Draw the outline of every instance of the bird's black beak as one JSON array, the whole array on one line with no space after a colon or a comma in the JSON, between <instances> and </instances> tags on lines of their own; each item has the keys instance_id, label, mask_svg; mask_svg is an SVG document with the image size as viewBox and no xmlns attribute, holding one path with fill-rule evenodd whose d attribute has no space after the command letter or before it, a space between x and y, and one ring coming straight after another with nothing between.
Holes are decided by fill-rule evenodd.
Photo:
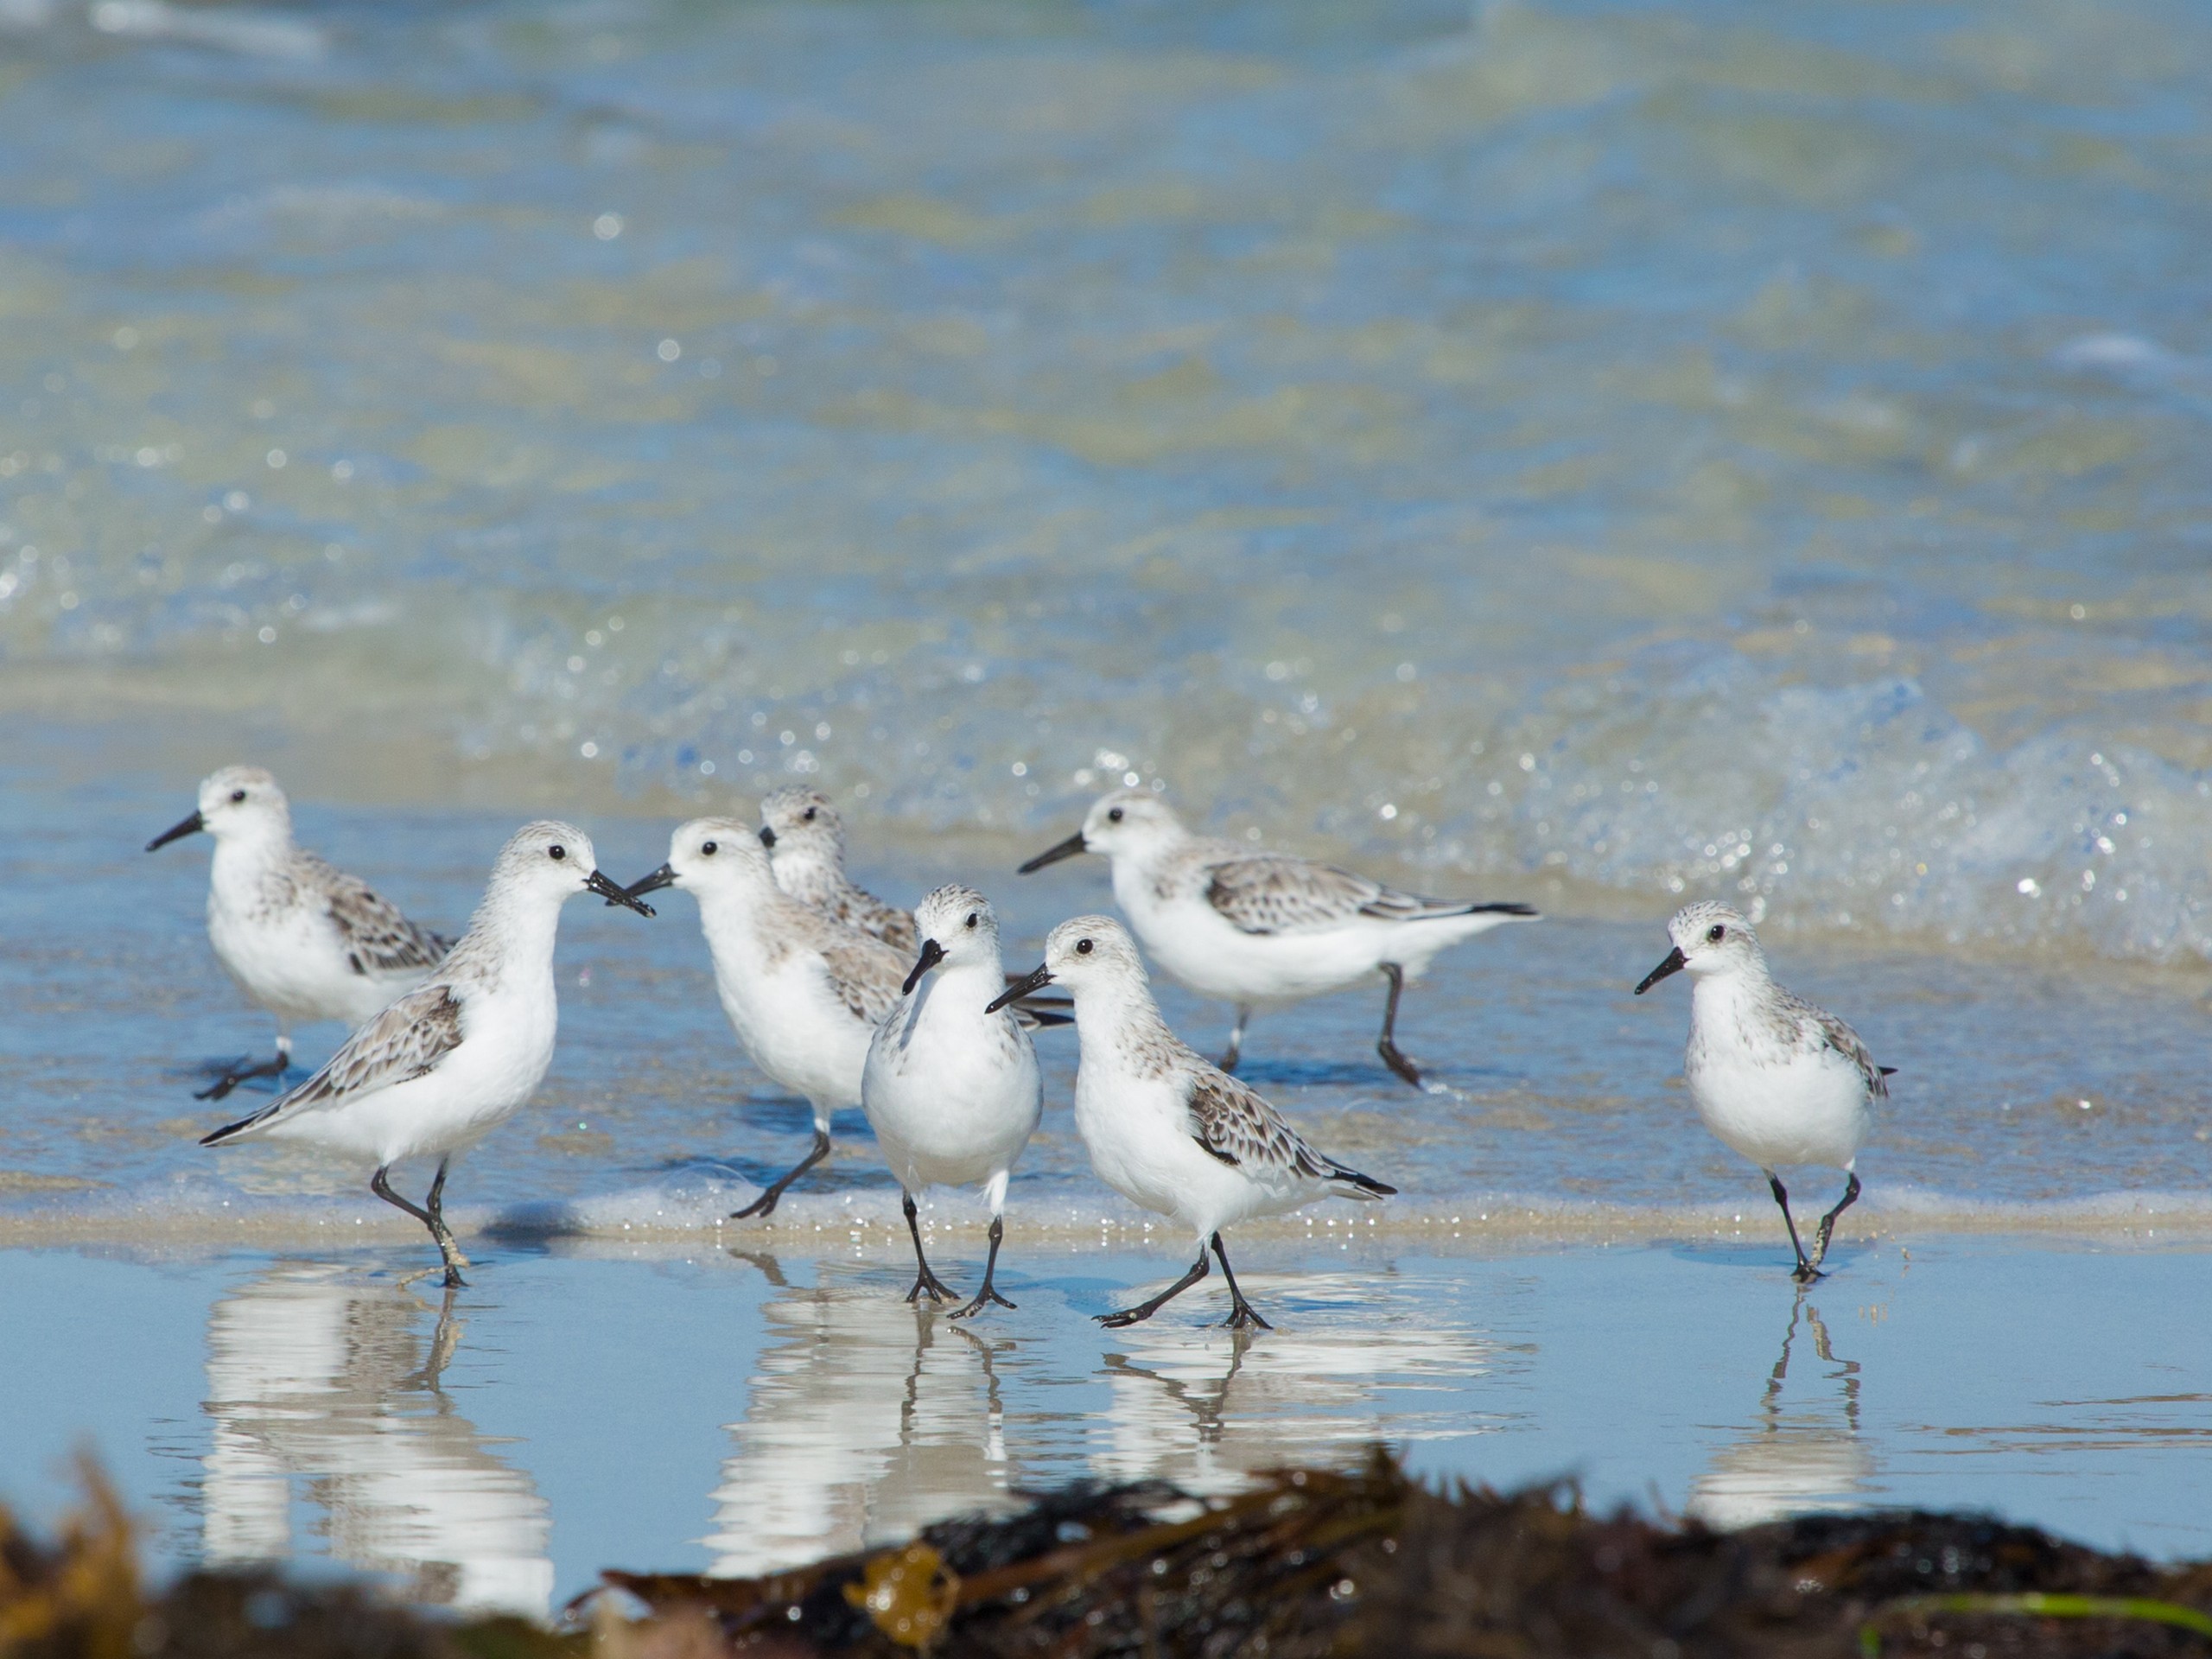
<instances>
[{"instance_id":1,"label":"bird's black beak","mask_svg":"<svg viewBox=\"0 0 2212 1659\"><path fill-rule=\"evenodd\" d=\"M1635 994L1640 995L1655 984L1685 968L1686 960L1681 949L1676 947L1635 987Z\"/></svg>"},{"instance_id":2,"label":"bird's black beak","mask_svg":"<svg viewBox=\"0 0 2212 1659\"><path fill-rule=\"evenodd\" d=\"M150 853L170 842L192 834L202 831L205 828L204 819L200 812L196 811L166 830L148 842L145 850Z\"/></svg>"},{"instance_id":3,"label":"bird's black beak","mask_svg":"<svg viewBox=\"0 0 2212 1659\"><path fill-rule=\"evenodd\" d=\"M777 842L777 837L772 827L763 824L757 832L763 847L772 850Z\"/></svg>"},{"instance_id":4,"label":"bird's black beak","mask_svg":"<svg viewBox=\"0 0 2212 1659\"><path fill-rule=\"evenodd\" d=\"M922 978L944 958L945 952L934 939L925 939L920 947L918 959L902 986L902 995L911 995Z\"/></svg>"},{"instance_id":5,"label":"bird's black beak","mask_svg":"<svg viewBox=\"0 0 2212 1659\"><path fill-rule=\"evenodd\" d=\"M1080 855L1089 850L1083 832L1078 832L1018 867L1017 874L1030 874L1058 861Z\"/></svg>"},{"instance_id":6,"label":"bird's black beak","mask_svg":"<svg viewBox=\"0 0 2212 1659\"><path fill-rule=\"evenodd\" d=\"M642 902L632 891L624 889L600 871L594 870L584 883L587 890L604 897L610 905L620 905L649 918L656 914L652 907Z\"/></svg>"},{"instance_id":7,"label":"bird's black beak","mask_svg":"<svg viewBox=\"0 0 2212 1659\"><path fill-rule=\"evenodd\" d=\"M655 870L625 888L616 888L617 902L633 903L643 894L671 887L677 883L677 876L668 863L664 863Z\"/></svg>"},{"instance_id":8,"label":"bird's black beak","mask_svg":"<svg viewBox=\"0 0 2212 1659\"><path fill-rule=\"evenodd\" d=\"M986 1014L995 1013L1052 982L1054 977L1047 966L1040 965L1029 974L1009 984L1003 993L986 1006Z\"/></svg>"}]
</instances>

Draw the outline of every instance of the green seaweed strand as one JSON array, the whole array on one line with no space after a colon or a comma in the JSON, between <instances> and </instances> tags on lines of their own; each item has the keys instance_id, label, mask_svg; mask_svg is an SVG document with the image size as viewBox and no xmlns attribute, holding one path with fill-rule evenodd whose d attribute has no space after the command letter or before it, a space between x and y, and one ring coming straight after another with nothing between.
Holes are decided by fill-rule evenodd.
<instances>
[{"instance_id":1,"label":"green seaweed strand","mask_svg":"<svg viewBox=\"0 0 2212 1659\"><path fill-rule=\"evenodd\" d=\"M1864 1659L1879 1659L1883 1646L1878 1624L1894 1616L1933 1613L2011 1615L2056 1618L2112 1618L2150 1621L2185 1629L2212 1641L2212 1616L2179 1604L2145 1598L2113 1598L2029 1592L2017 1594L1961 1593L1911 1597L1886 1605L1861 1624L1858 1643Z\"/></svg>"}]
</instances>

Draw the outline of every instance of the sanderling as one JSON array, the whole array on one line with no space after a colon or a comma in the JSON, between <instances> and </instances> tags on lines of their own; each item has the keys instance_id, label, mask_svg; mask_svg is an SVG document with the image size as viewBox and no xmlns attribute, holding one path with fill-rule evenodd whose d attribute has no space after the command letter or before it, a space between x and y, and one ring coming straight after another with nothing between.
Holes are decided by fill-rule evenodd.
<instances>
[{"instance_id":1,"label":"sanderling","mask_svg":"<svg viewBox=\"0 0 2212 1659\"><path fill-rule=\"evenodd\" d=\"M873 936L846 926L782 891L772 873L767 852L752 830L733 819L696 818L675 830L668 861L626 889L632 898L674 885L696 897L724 1010L749 1057L772 1081L805 1097L814 1114L814 1142L808 1154L732 1218L769 1215L790 1185L829 1154L833 1111L861 1104L861 1076L875 1027L899 1005L911 964L908 957ZM1050 1014L1023 1013L1038 1023L1066 1023Z\"/></svg>"},{"instance_id":2,"label":"sanderling","mask_svg":"<svg viewBox=\"0 0 2212 1659\"><path fill-rule=\"evenodd\" d=\"M862 1071L874 1028L897 1005L910 963L900 953L873 937L849 928L780 890L766 851L751 828L730 818L705 817L688 822L673 833L668 861L626 889L634 897L674 885L696 897L723 1010L752 1060L772 1081L805 1097L814 1114L814 1142L805 1157L732 1218L769 1215L790 1185L829 1154L833 1111L861 1104Z\"/></svg>"},{"instance_id":3,"label":"sanderling","mask_svg":"<svg viewBox=\"0 0 2212 1659\"><path fill-rule=\"evenodd\" d=\"M277 1052L274 1059L247 1066L243 1057L197 1099L220 1100L247 1077L281 1077L290 1063L293 1023L338 1019L356 1028L427 979L446 952L450 942L413 923L358 879L294 845L287 798L270 773L257 767L226 766L202 780L197 811L148 842L148 852L203 830L215 837L207 912L209 938L220 963L247 995L278 1020Z\"/></svg>"},{"instance_id":4,"label":"sanderling","mask_svg":"<svg viewBox=\"0 0 2212 1659\"><path fill-rule=\"evenodd\" d=\"M760 840L770 849L774 877L782 891L849 927L875 938L910 957L918 945L915 918L854 884L845 873L843 827L837 813L823 792L804 785L790 785L771 793L760 803Z\"/></svg>"},{"instance_id":5,"label":"sanderling","mask_svg":"<svg viewBox=\"0 0 2212 1659\"><path fill-rule=\"evenodd\" d=\"M1169 974L1194 990L1232 1003L1236 1019L1221 1069L1235 1070L1253 1010L1336 990L1379 969L1389 987L1376 1051L1394 1072L1417 1088L1422 1077L1395 1043L1395 1023L1404 982L1419 977L1440 950L1508 921L1537 916L1527 904L1434 900L1404 893L1332 865L1191 835L1168 807L1147 791L1125 788L1095 802L1080 831L1020 867L1024 874L1083 852L1109 855L1115 894L1147 950Z\"/></svg>"},{"instance_id":6,"label":"sanderling","mask_svg":"<svg viewBox=\"0 0 2212 1659\"><path fill-rule=\"evenodd\" d=\"M1693 980L1691 1025L1684 1065L1685 1080L1702 1121L1720 1141L1761 1167L1782 1210L1796 1259L1792 1275L1802 1284L1819 1277L1835 1220L1860 1194L1854 1162L1870 1127L1872 1102L1888 1094L1885 1079L1896 1068L1877 1066L1860 1038L1843 1021L1775 984L1752 928L1738 912L1718 902L1702 901L1681 908L1668 925L1674 949L1635 988L1638 995L1674 972L1688 970ZM1815 1250L1809 1259L1801 1244L1777 1166L1815 1166L1840 1168L1848 1177L1842 1198L1819 1222Z\"/></svg>"},{"instance_id":7,"label":"sanderling","mask_svg":"<svg viewBox=\"0 0 2212 1659\"><path fill-rule=\"evenodd\" d=\"M202 1146L261 1137L301 1141L375 1160L372 1192L423 1222L441 1249L448 1287L460 1287L467 1262L442 1220L442 1200L452 1154L472 1144L525 1104L544 1074L553 1052L558 1014L552 960L560 906L579 891L598 892L649 916L653 914L598 871L590 839L570 824L543 820L524 826L504 846L467 931L427 983L399 998L356 1032L321 1071L265 1109L204 1136ZM416 1205L390 1187L390 1167L405 1158L435 1154L440 1161L424 1207Z\"/></svg>"},{"instance_id":8,"label":"sanderling","mask_svg":"<svg viewBox=\"0 0 2212 1659\"><path fill-rule=\"evenodd\" d=\"M861 1103L888 1166L901 1185L904 1212L913 1240L918 1270L908 1302L927 1294L933 1302L955 1294L931 1271L923 1249L913 1194L931 1186L982 1184L991 1214L986 1271L979 1292L950 1318L966 1319L991 1303L1014 1308L992 1283L1002 1238L1002 1211L1012 1167L1039 1122L1042 1082L1031 1040L1011 1009L986 1009L986 1002L1006 988L995 917L983 894L957 885L940 887L924 899L914 915L922 940L900 1003L874 1033L862 1077Z\"/></svg>"},{"instance_id":9,"label":"sanderling","mask_svg":"<svg viewBox=\"0 0 2212 1659\"><path fill-rule=\"evenodd\" d=\"M1158 1013L1136 946L1118 922L1099 915L1064 922L1047 937L1045 963L1001 994L992 1008L1048 983L1063 981L1072 993L1080 1045L1074 1116L1098 1176L1132 1202L1192 1228L1198 1240L1198 1256L1188 1274L1165 1292L1137 1306L1097 1317L1111 1328L1141 1321L1208 1274L1208 1245L1219 1261L1232 1297L1231 1327L1268 1326L1242 1296L1226 1257L1220 1230L1239 1221L1288 1212L1327 1196L1376 1200L1396 1191L1313 1149L1260 1095L1196 1054L1173 1035Z\"/></svg>"}]
</instances>

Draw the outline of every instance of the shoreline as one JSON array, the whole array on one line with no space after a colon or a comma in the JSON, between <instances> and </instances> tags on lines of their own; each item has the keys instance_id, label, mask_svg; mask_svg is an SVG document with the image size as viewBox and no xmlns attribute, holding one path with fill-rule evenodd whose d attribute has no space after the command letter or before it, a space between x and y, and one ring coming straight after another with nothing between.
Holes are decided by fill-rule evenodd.
<instances>
[{"instance_id":1,"label":"shoreline","mask_svg":"<svg viewBox=\"0 0 2212 1659\"><path fill-rule=\"evenodd\" d=\"M1695 1245L1787 1250L1778 1214L1531 1205L1487 1200L1391 1218L1292 1216L1240 1224L1233 1237L1269 1246L1351 1243L1449 1255ZM879 1210L842 1209L835 1214L796 1213L785 1219L727 1224L710 1220L592 1220L551 1204L488 1215L480 1208L448 1211L456 1237L484 1248L642 1247L674 1259L710 1249L818 1258L881 1249L903 1256L910 1247L894 1197L874 1193ZM411 1219L334 1206L327 1214L279 1211L153 1217L0 1216L0 1250L89 1249L270 1252L378 1250L427 1241ZM1872 1211L1863 1227L1837 1230L1831 1254L1959 1239L2016 1239L2037 1248L2191 1249L2212 1247L2212 1194L2185 1207L2107 1211L2094 1198L2048 1208L1998 1204L1948 1209ZM1033 1243L1073 1254L1159 1249L1165 1257L1185 1249L1183 1230L1165 1220L1070 1210L1056 1218L1009 1206L1005 1213L1009 1249ZM923 1211L924 1237L978 1242L988 1231L982 1214Z\"/></svg>"}]
</instances>

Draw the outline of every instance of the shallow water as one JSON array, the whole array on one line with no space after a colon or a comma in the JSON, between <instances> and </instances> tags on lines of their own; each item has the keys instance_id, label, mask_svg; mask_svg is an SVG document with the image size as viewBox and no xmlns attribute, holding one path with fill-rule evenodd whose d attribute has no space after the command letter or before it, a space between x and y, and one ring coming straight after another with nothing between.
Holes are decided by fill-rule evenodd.
<instances>
[{"instance_id":1,"label":"shallow water","mask_svg":"<svg viewBox=\"0 0 2212 1659\"><path fill-rule=\"evenodd\" d=\"M1733 1519L1811 1503L1983 1502L2099 1540L2202 1554L2201 1255L2143 1248L2212 1234L2202 849L2212 835L2204 309L2212 13L2165 3L1659 8L1573 3L691 5L676 0L300 8L0 0L0 1234L11 1315L0 1490L54 1498L52 1459L92 1431L176 1561L285 1552L393 1572L428 1598L542 1609L603 1564L759 1566L1082 1471L1216 1482L1257 1462L1402 1439L1421 1468L1510 1480L1580 1468L1601 1499L1646 1494ZM1010 1201L1023 1323L919 1333L897 1304L894 1191L850 1115L834 1162L764 1229L719 1221L804 1146L804 1116L735 1055L683 898L653 921L577 905L563 925L563 1043L537 1103L461 1165L455 1208L490 1266L439 1338L435 1305L392 1282L423 1248L353 1172L276 1147L201 1152L203 1065L269 1041L207 953L204 844L140 853L214 764L267 762L292 786L303 839L435 924L459 924L513 823L549 808L586 822L618 874L658 864L671 818L808 777L848 809L862 879L901 901L956 875L992 893L1020 967L1053 921L1106 900L1095 864L1013 877L1109 781L1155 779L1209 827L1338 856L1425 889L1536 900L1549 914L1450 955L1408 999L1401 1038L1441 1086L1414 1096L1372 1058L1380 985L1258 1022L1248 1074L1325 1147L1404 1189L1236 1241L1286 1328L1246 1351L1170 1321L1105 1346L1082 1319L1183 1253L1088 1178L1065 1112L1073 1045L1045 1038L1050 1109ZM1630 996L1680 899L1711 893L1759 918L1783 982L1844 1014L1897 1074L1840 1244L1847 1270L1793 1313L1762 1184L1700 1131L1677 1085L1685 998ZM942 1249L975 1248L975 1211L957 1194L931 1209ZM1165 987L1170 1020L1210 1046L1225 1014Z\"/></svg>"},{"instance_id":2,"label":"shallow water","mask_svg":"<svg viewBox=\"0 0 2212 1659\"><path fill-rule=\"evenodd\" d=\"M1637 999L1630 988L1666 948L1659 925L1550 918L1492 934L1448 957L1406 997L1399 1033L1435 1085L1416 1095L1374 1058L1382 982L1255 1021L1244 1072L1325 1150L1402 1188L1386 1205L1325 1205L1279 1225L1300 1234L1357 1226L1429 1237L1779 1237L1780 1224L1758 1173L1703 1131L1678 1083L1688 1007L1677 982ZM277 1143L204 1150L196 1137L252 1107L190 1098L211 1059L270 1047L272 1028L215 967L201 925L208 843L198 837L147 855L143 840L182 814L189 791L138 774L55 791L30 768L0 768L0 882L12 921L0 955L0 998L18 1012L0 1030L0 1225L18 1239L305 1241L340 1230L414 1238L415 1225L367 1194L364 1170ZM2164 969L2006 962L1808 943L1780 950L1783 981L1848 1015L1897 1076L1860 1166L1867 1192L1844 1227L1866 1235L2024 1225L2078 1233L2212 1231L2212 1133L2202 1116L2205 1030L2198 978ZM709 1230L807 1147L810 1114L750 1068L719 1009L692 901L674 893L653 920L581 901L567 908L558 955L563 1029L552 1070L533 1104L459 1162L450 1197L465 1225L530 1234ZM512 816L302 805L301 837L433 924L461 921ZM1141 1236L1149 1221L1092 1179L1069 1113L1076 1045L1068 1032L1040 1034L1048 1110L1013 1183L1009 1214L1029 1227ZM1027 967L1052 922L1109 902L1098 862L1014 878L1014 846L965 842L928 866L861 869L882 891L908 898L952 873L982 883L1004 906L1008 963ZM896 1188L856 1110L839 1116L835 1160L793 1192L773 1221L723 1229L814 1251L859 1228L900 1230ZM616 817L594 823L601 863L627 879L666 856L661 822ZM1224 1036L1225 1010L1161 986L1170 1020L1203 1046ZM978 1225L973 1197L952 1192L931 1202L941 1224ZM316 1065L343 1033L327 1026L302 1031L301 1058ZM1808 1173L1797 1204L1827 1207L1834 1175Z\"/></svg>"},{"instance_id":3,"label":"shallow water","mask_svg":"<svg viewBox=\"0 0 2212 1659\"><path fill-rule=\"evenodd\" d=\"M2208 950L2200 850L2212 828L2207 705L2205 175L2212 14L2163 0L1670 9L1586 3L688 5L675 0L297 9L9 0L0 6L0 697L10 709L130 719L204 767L253 742L321 792L418 802L453 789L571 804L712 798L813 775L908 839L931 827L1046 831L1109 776L1157 777L1232 833L1262 826L1448 887L1557 879L1606 895L1728 892L1781 927L2197 959Z\"/></svg>"},{"instance_id":4,"label":"shallow water","mask_svg":"<svg viewBox=\"0 0 2212 1659\"><path fill-rule=\"evenodd\" d=\"M1245 1340L1217 1328L1218 1292L1201 1291L1130 1332L1102 1332L1086 1317L1173 1273L1172 1258L1083 1248L1011 1252L1002 1282L1021 1306L963 1330L900 1304L911 1266L891 1252L794 1256L493 1249L443 1316L439 1293L396 1286L400 1254L153 1255L0 1251L14 1357L0 1372L0 1485L46 1520L67 1501L64 1453L89 1443L118 1478L162 1566L281 1560L376 1572L424 1600L544 1614L608 1565L744 1573L902 1536L946 1514L1010 1506L1015 1491L1075 1478L1163 1478L1208 1493L1290 1459L1338 1463L1387 1441L1423 1473L1508 1484L1574 1475L1592 1503L1659 1505L1734 1526L1796 1511L1907 1504L1988 1507L2096 1542L2169 1556L2212 1553L2202 1495L2212 1476L2212 1409L2200 1387L2212 1355L2200 1319L2204 1255L2053 1249L2019 1239L1941 1240L1848 1253L1832 1280L1800 1296L1770 1250L1722 1246L1457 1254L1262 1247L1242 1251L1241 1281L1279 1328ZM972 1249L940 1260L957 1283L979 1269Z\"/></svg>"}]
</instances>

